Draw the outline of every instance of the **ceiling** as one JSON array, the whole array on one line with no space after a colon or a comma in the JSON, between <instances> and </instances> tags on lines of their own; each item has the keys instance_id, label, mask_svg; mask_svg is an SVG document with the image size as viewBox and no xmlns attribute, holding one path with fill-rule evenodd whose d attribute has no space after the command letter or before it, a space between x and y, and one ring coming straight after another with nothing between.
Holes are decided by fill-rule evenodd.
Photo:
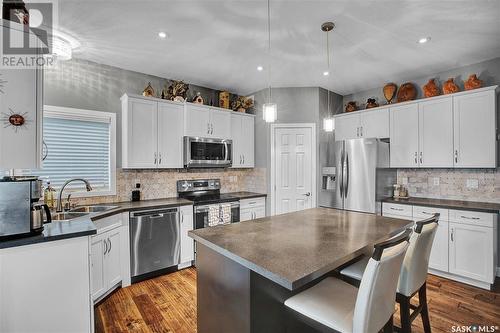
<instances>
[{"instance_id":1,"label":"ceiling","mask_svg":"<svg viewBox=\"0 0 500 333\"><path fill-rule=\"evenodd\" d=\"M500 1L493 0L459 1L375 1L285 1L271 0L272 33L271 70L271 85L278 87L320 86L344 95L380 86L389 81L400 82L500 56ZM242 94L252 93L267 86L267 2L262 0L242 1L189 0L179 1L135 1L59 0L59 17L60 29L76 38L82 45L73 52L76 57L126 69L173 79L182 79L187 82ZM321 23L332 20L337 26L330 38L332 54L331 75L326 77L322 74L326 69L326 35L320 29ZM417 43L418 38L431 36L431 42L422 45ZM165 31L169 36L162 41L158 36L158 31ZM255 69L258 65L266 67L261 73Z\"/></svg>"}]
</instances>

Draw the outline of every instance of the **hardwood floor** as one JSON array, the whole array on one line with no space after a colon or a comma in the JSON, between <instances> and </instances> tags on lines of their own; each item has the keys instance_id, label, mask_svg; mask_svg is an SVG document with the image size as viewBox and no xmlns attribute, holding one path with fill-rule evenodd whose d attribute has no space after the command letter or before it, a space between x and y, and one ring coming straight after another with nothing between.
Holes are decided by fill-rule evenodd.
<instances>
[{"instance_id":1,"label":"hardwood floor","mask_svg":"<svg viewBox=\"0 0 500 333\"><path fill-rule=\"evenodd\" d=\"M95 310L96 332L156 332L160 333L175 332L196 332L196 272L193 267L153 279L141 282L117 291L98 305ZM495 290L491 292L435 276L429 275L427 286L428 301L432 331L436 333L441 332L451 332L452 325L495 325L500 326L500 291L498 278ZM412 332L423 332L421 317L414 320ZM399 325L399 317L396 313L395 324Z\"/></svg>"}]
</instances>

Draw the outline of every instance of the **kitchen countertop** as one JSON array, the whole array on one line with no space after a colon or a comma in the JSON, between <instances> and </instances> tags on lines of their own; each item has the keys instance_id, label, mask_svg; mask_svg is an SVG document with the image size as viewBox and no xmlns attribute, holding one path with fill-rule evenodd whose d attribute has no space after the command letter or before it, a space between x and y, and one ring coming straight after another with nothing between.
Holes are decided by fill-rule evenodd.
<instances>
[{"instance_id":1,"label":"kitchen countertop","mask_svg":"<svg viewBox=\"0 0 500 333\"><path fill-rule=\"evenodd\" d=\"M92 235L98 232L93 222L119 213L148 209L165 208L176 207L188 205L193 205L192 201L178 198L167 198L163 199L159 199L110 203L98 204L103 205L117 206L119 207L102 212L94 213L67 221L62 221L50 223L44 225L44 230L42 234L20 238L0 240L0 249L1 249L53 241L72 238ZM262 197L267 195L251 192L234 192L229 194L233 195L241 199Z\"/></svg>"},{"instance_id":2,"label":"kitchen countertop","mask_svg":"<svg viewBox=\"0 0 500 333\"><path fill-rule=\"evenodd\" d=\"M298 288L335 269L360 255L369 247L397 233L413 222L408 220L396 219L369 214L325 208L315 208L307 210L221 226L190 231L189 236L218 253L290 290Z\"/></svg>"},{"instance_id":3,"label":"kitchen countertop","mask_svg":"<svg viewBox=\"0 0 500 333\"><path fill-rule=\"evenodd\" d=\"M411 197L408 199L400 199L388 198L383 200L383 202L401 204L423 206L451 209L464 210L477 211L491 213L500 213L500 203L477 202L471 201L450 200L444 199L423 198L417 197Z\"/></svg>"}]
</instances>

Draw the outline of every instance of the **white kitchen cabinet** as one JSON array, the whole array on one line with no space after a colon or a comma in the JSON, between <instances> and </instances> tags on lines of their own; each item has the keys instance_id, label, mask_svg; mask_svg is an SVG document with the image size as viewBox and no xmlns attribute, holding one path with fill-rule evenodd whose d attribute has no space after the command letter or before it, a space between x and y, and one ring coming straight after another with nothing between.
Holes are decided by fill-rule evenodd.
<instances>
[{"instance_id":1,"label":"white kitchen cabinet","mask_svg":"<svg viewBox=\"0 0 500 333\"><path fill-rule=\"evenodd\" d=\"M104 255L103 255L105 251L104 238L99 235L91 238L91 246L90 250L91 254L91 259L90 263L91 269L92 293L92 299L94 300L106 292L106 287L104 261Z\"/></svg>"},{"instance_id":2,"label":"white kitchen cabinet","mask_svg":"<svg viewBox=\"0 0 500 333\"><path fill-rule=\"evenodd\" d=\"M419 118L418 109L418 104L407 104L409 105L396 106L390 107L390 163L391 167L400 167L404 168L409 167L418 167L419 135L418 122Z\"/></svg>"},{"instance_id":3,"label":"white kitchen cabinet","mask_svg":"<svg viewBox=\"0 0 500 333\"><path fill-rule=\"evenodd\" d=\"M184 136L225 139L229 138L231 134L231 111L223 109L190 103L185 103L184 132Z\"/></svg>"},{"instance_id":4,"label":"white kitchen cabinet","mask_svg":"<svg viewBox=\"0 0 500 333\"><path fill-rule=\"evenodd\" d=\"M194 240L188 236L188 232L193 230L194 226L193 213L193 206L189 205L187 206L182 206L179 208L180 212L180 253L181 257L180 261L182 266L186 267L191 265L191 263L194 259Z\"/></svg>"},{"instance_id":5,"label":"white kitchen cabinet","mask_svg":"<svg viewBox=\"0 0 500 333\"><path fill-rule=\"evenodd\" d=\"M165 102L158 102L158 168L183 168L183 130L182 126L184 114L182 105L181 104Z\"/></svg>"},{"instance_id":6,"label":"white kitchen cabinet","mask_svg":"<svg viewBox=\"0 0 500 333\"><path fill-rule=\"evenodd\" d=\"M233 113L231 116L231 138L233 142L232 148L233 152L232 157L233 159L232 168L250 168L254 167L254 137L255 125L254 127L255 120L253 115Z\"/></svg>"},{"instance_id":7,"label":"white kitchen cabinet","mask_svg":"<svg viewBox=\"0 0 500 333\"><path fill-rule=\"evenodd\" d=\"M43 74L42 69L33 69L20 68L16 69L0 69L0 169L36 169L41 167L42 141L42 127L43 117L42 113L43 103ZM27 34L18 30L0 26L6 33L10 33L12 38L20 39ZM28 34L31 41L37 38L32 34Z\"/></svg>"},{"instance_id":8,"label":"white kitchen cabinet","mask_svg":"<svg viewBox=\"0 0 500 333\"><path fill-rule=\"evenodd\" d=\"M453 96L453 108L454 142L455 148L454 153L455 163L455 167L462 168L494 168L497 164L497 133L496 90L492 89L486 90L482 89L482 91Z\"/></svg>"},{"instance_id":9,"label":"white kitchen cabinet","mask_svg":"<svg viewBox=\"0 0 500 333\"><path fill-rule=\"evenodd\" d=\"M244 221L258 219L266 216L265 211L266 200L265 197L257 197L259 198L244 199L240 200L240 221Z\"/></svg>"},{"instance_id":10,"label":"white kitchen cabinet","mask_svg":"<svg viewBox=\"0 0 500 333\"><path fill-rule=\"evenodd\" d=\"M454 222L449 224L450 239L449 244L449 272L455 274L472 279L486 282L491 284L494 282L495 274L494 269L496 265L495 256L493 228L469 225Z\"/></svg>"},{"instance_id":11,"label":"white kitchen cabinet","mask_svg":"<svg viewBox=\"0 0 500 333\"><path fill-rule=\"evenodd\" d=\"M453 105L451 96L446 98L434 99L418 103L418 112L419 118L418 122L419 134L419 167L453 167Z\"/></svg>"},{"instance_id":12,"label":"white kitchen cabinet","mask_svg":"<svg viewBox=\"0 0 500 333\"><path fill-rule=\"evenodd\" d=\"M449 222L444 220L440 220L437 229L432 247L430 256L429 261L429 266L430 268L446 272L449 270L448 264L449 258L448 260L449 253L448 244L449 226Z\"/></svg>"},{"instance_id":13,"label":"white kitchen cabinet","mask_svg":"<svg viewBox=\"0 0 500 333\"><path fill-rule=\"evenodd\" d=\"M109 289L122 281L121 270L121 260L124 260L125 258L122 259L121 254L120 247L121 227L119 227L114 229L107 232L107 238L108 246L104 264L105 270L105 275L108 282Z\"/></svg>"},{"instance_id":14,"label":"white kitchen cabinet","mask_svg":"<svg viewBox=\"0 0 500 333\"><path fill-rule=\"evenodd\" d=\"M182 138L183 134L182 127L184 116L184 105L180 103L145 97L126 94L122 96L122 168L180 168L183 166L182 153Z\"/></svg>"},{"instance_id":15,"label":"white kitchen cabinet","mask_svg":"<svg viewBox=\"0 0 500 333\"><path fill-rule=\"evenodd\" d=\"M389 127L389 109L377 109L377 110L357 112L353 114L343 114L335 117L335 140L337 141L361 138L388 138L390 134Z\"/></svg>"},{"instance_id":16,"label":"white kitchen cabinet","mask_svg":"<svg viewBox=\"0 0 500 333\"><path fill-rule=\"evenodd\" d=\"M44 332L91 332L93 326L90 282L89 259L89 236L74 238L1 249L0 250L0 332L23 332L27 333Z\"/></svg>"}]
</instances>

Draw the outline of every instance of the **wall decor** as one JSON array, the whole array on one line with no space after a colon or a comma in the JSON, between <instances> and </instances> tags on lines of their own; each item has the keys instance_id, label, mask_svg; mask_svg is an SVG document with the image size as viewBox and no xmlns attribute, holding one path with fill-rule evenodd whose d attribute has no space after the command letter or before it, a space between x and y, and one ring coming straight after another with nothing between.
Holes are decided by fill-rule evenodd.
<instances>
[{"instance_id":1,"label":"wall decor","mask_svg":"<svg viewBox=\"0 0 500 333\"><path fill-rule=\"evenodd\" d=\"M392 101L396 95L397 89L397 85L394 83L387 83L383 88L383 94L387 101L387 104L391 104L392 102Z\"/></svg>"},{"instance_id":2,"label":"wall decor","mask_svg":"<svg viewBox=\"0 0 500 333\"><path fill-rule=\"evenodd\" d=\"M429 79L428 83L423 86L423 88L424 96L428 98L431 97L437 96L441 94L441 92L438 86L436 85L435 80L434 78L430 79Z\"/></svg>"},{"instance_id":3,"label":"wall decor","mask_svg":"<svg viewBox=\"0 0 500 333\"><path fill-rule=\"evenodd\" d=\"M459 87L454 83L453 78L449 78L443 85L443 94L450 94L455 93L460 91Z\"/></svg>"},{"instance_id":4,"label":"wall decor","mask_svg":"<svg viewBox=\"0 0 500 333\"><path fill-rule=\"evenodd\" d=\"M187 91L189 90L189 85L185 83L181 80L174 80L168 87L165 95L167 100L182 102L186 100Z\"/></svg>"},{"instance_id":5,"label":"wall decor","mask_svg":"<svg viewBox=\"0 0 500 333\"><path fill-rule=\"evenodd\" d=\"M368 98L367 101L366 106L365 108L367 109L374 108L379 106L379 104L377 103L375 98Z\"/></svg>"},{"instance_id":6,"label":"wall decor","mask_svg":"<svg viewBox=\"0 0 500 333\"><path fill-rule=\"evenodd\" d=\"M464 86L465 90L471 90L481 88L483 84L483 81L477 78L476 74L471 74L468 79L464 82Z\"/></svg>"},{"instance_id":7,"label":"wall decor","mask_svg":"<svg viewBox=\"0 0 500 333\"><path fill-rule=\"evenodd\" d=\"M403 102L413 100L416 98L417 92L415 87L413 83L407 82L407 83L402 84L397 93L397 102Z\"/></svg>"},{"instance_id":8,"label":"wall decor","mask_svg":"<svg viewBox=\"0 0 500 333\"><path fill-rule=\"evenodd\" d=\"M202 97L200 92L197 92L195 97L193 98L192 102L196 104L202 104L202 105L204 104L204 100L203 97Z\"/></svg>"},{"instance_id":9,"label":"wall decor","mask_svg":"<svg viewBox=\"0 0 500 333\"><path fill-rule=\"evenodd\" d=\"M225 91L221 91L219 94L219 107L229 109L230 103L230 99L229 101L230 96L229 92Z\"/></svg>"},{"instance_id":10,"label":"wall decor","mask_svg":"<svg viewBox=\"0 0 500 333\"><path fill-rule=\"evenodd\" d=\"M238 98L234 100L231 104L231 109L234 111L243 112L243 113L254 105L254 102L252 98L243 96L239 96Z\"/></svg>"},{"instance_id":11,"label":"wall decor","mask_svg":"<svg viewBox=\"0 0 500 333\"><path fill-rule=\"evenodd\" d=\"M11 127L12 127L15 132L17 133L18 129L25 127L26 127L28 122L31 122L27 119L26 115L27 117L28 112L20 113L13 111L10 107L9 109L9 113L3 113L2 111L2 116L1 120L4 125L4 128Z\"/></svg>"},{"instance_id":12,"label":"wall decor","mask_svg":"<svg viewBox=\"0 0 500 333\"><path fill-rule=\"evenodd\" d=\"M345 112L352 112L357 110L357 108L356 101L351 101L347 103L345 107Z\"/></svg>"},{"instance_id":13,"label":"wall decor","mask_svg":"<svg viewBox=\"0 0 500 333\"><path fill-rule=\"evenodd\" d=\"M151 83L150 81L144 90L143 89L142 95L146 97L153 97L155 96L155 92L153 86L152 88Z\"/></svg>"}]
</instances>

